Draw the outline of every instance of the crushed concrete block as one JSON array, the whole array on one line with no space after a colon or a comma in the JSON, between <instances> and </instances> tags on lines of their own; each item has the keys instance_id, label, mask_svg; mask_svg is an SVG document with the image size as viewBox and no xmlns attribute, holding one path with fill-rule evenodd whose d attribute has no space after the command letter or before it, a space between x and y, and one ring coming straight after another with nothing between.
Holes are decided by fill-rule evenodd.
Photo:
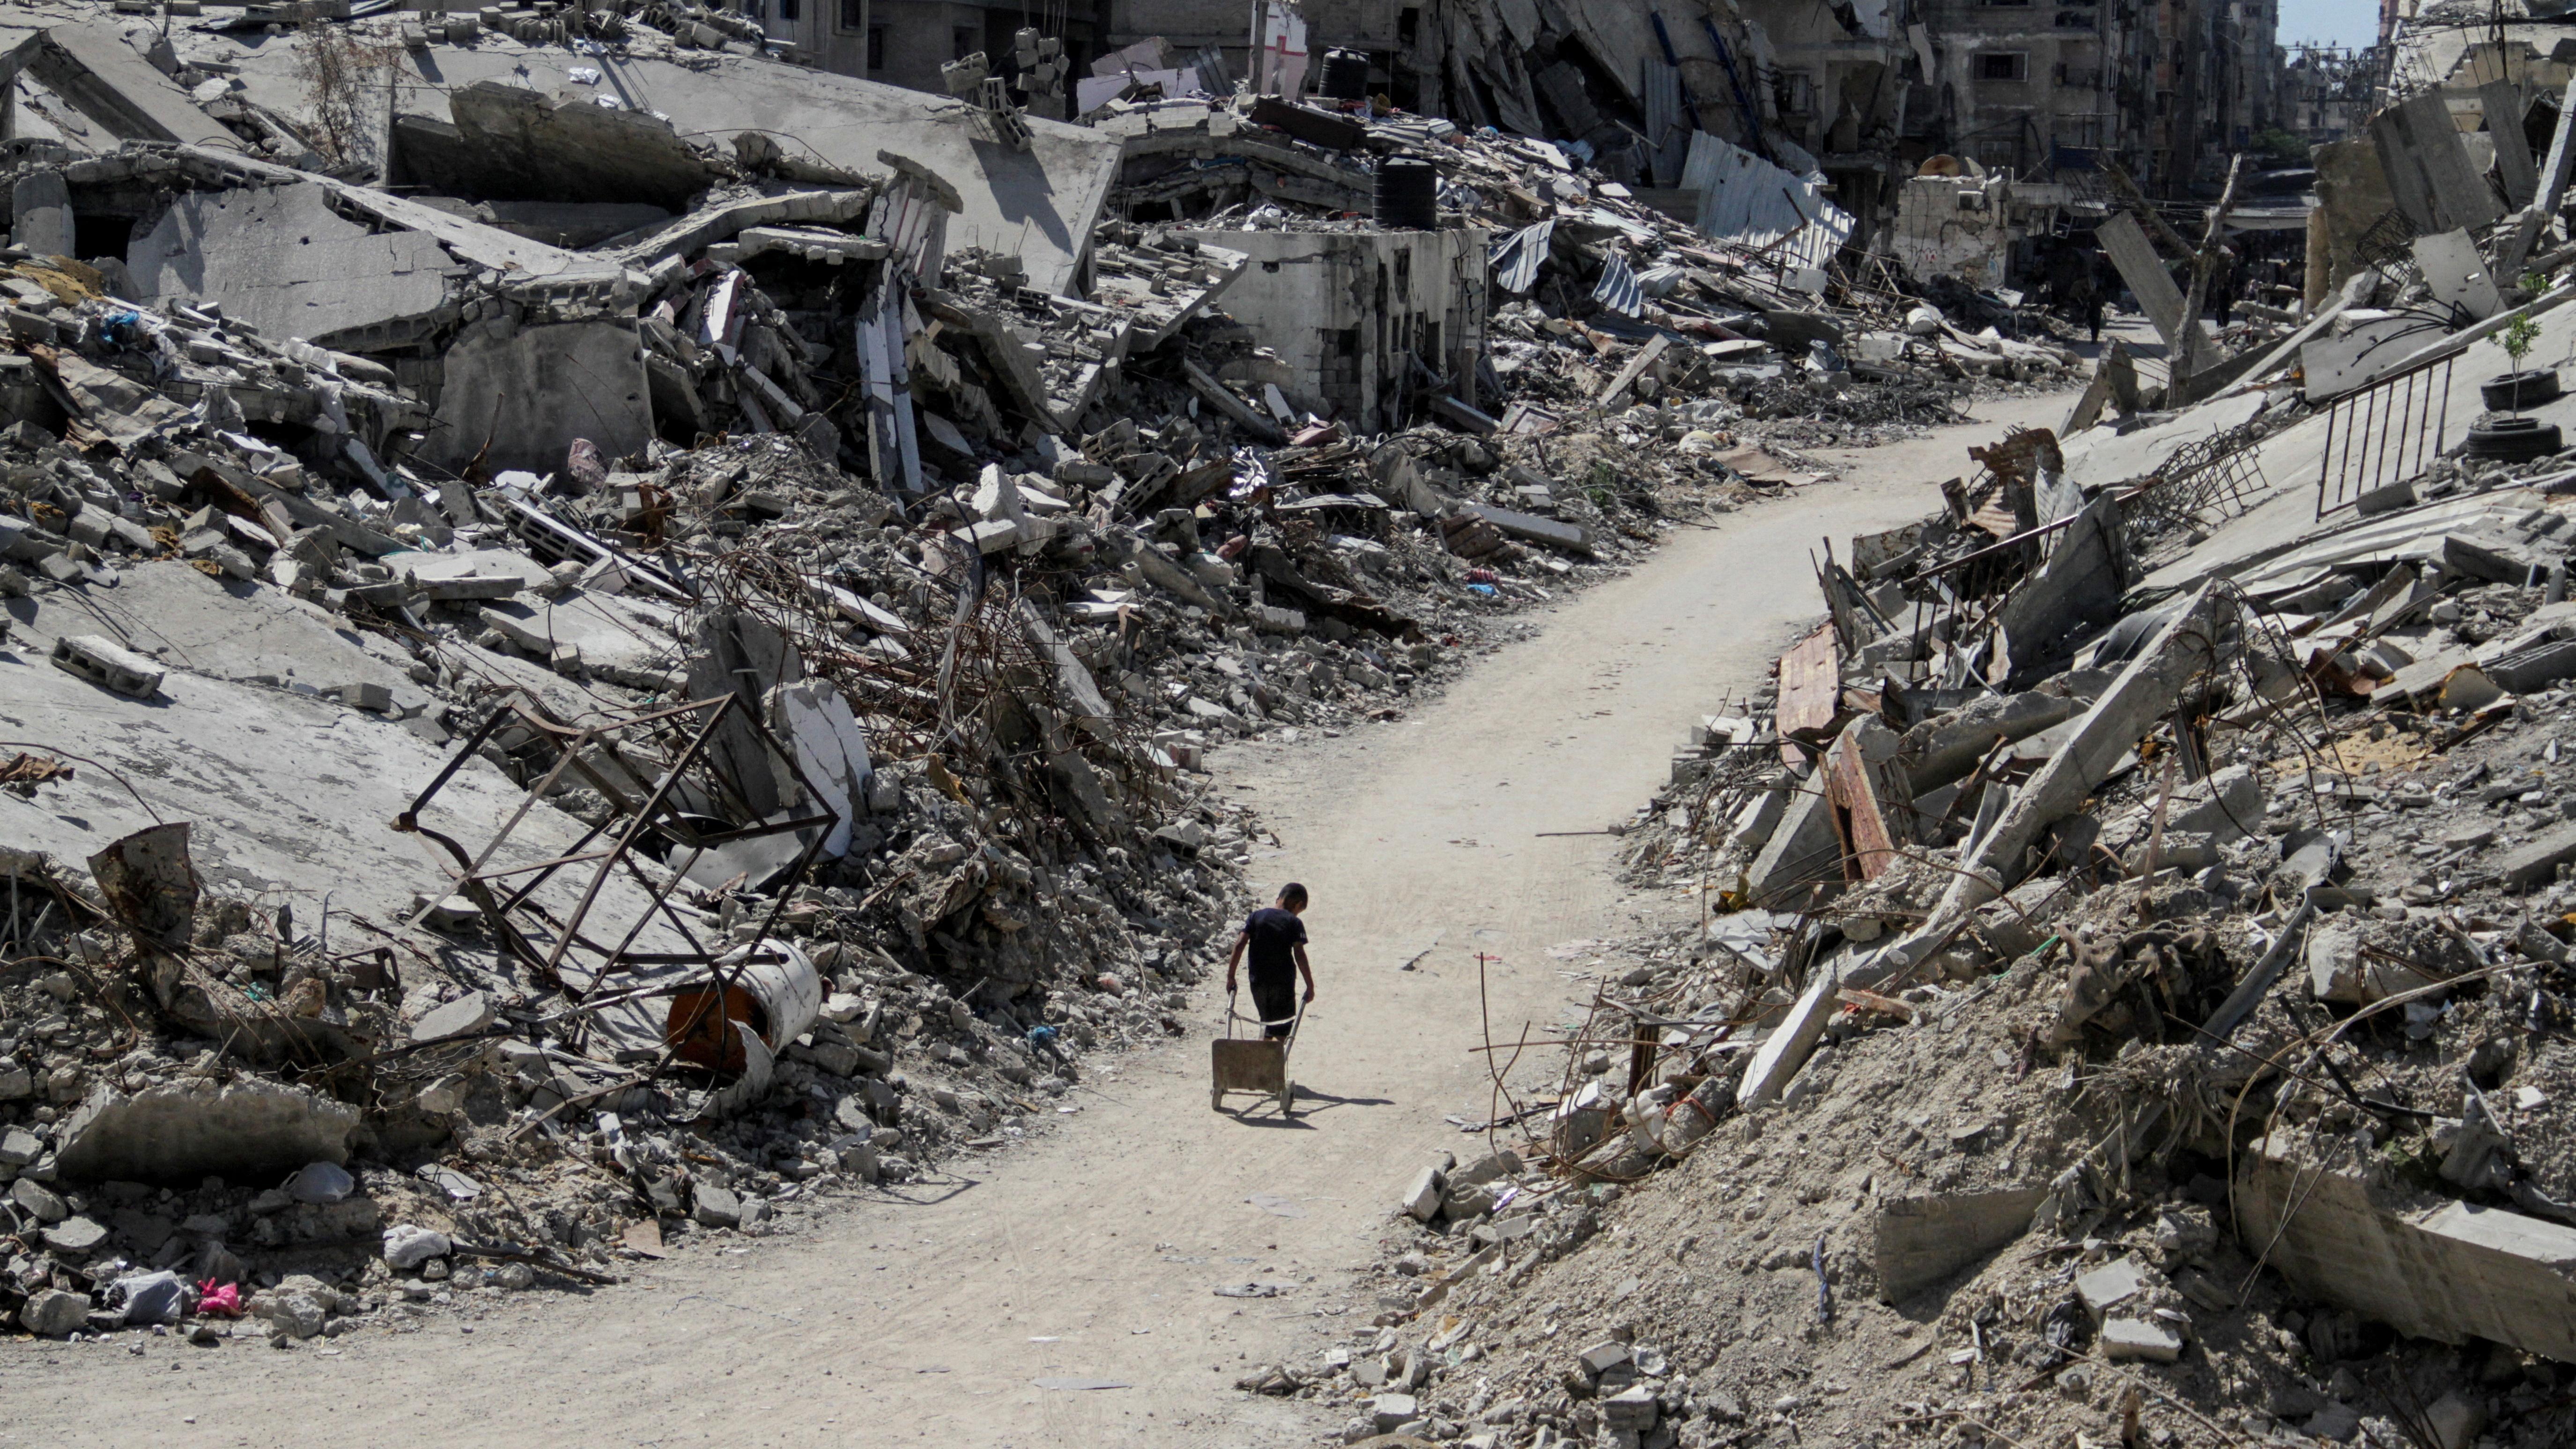
<instances>
[{"instance_id":1,"label":"crushed concrete block","mask_svg":"<svg viewBox=\"0 0 2576 1449\"><path fill-rule=\"evenodd\" d=\"M1839 892L1843 880L1840 864L1841 846L1827 794L1817 781L1800 781L1784 792L1785 800L1779 819L1747 872L1748 890L1758 904L1803 907L1819 886L1826 897Z\"/></svg>"},{"instance_id":2,"label":"crushed concrete block","mask_svg":"<svg viewBox=\"0 0 2576 1449\"><path fill-rule=\"evenodd\" d=\"M411 1028L411 1039L416 1042L426 1042L467 1035L485 1030L494 1020L493 1007L485 993L477 991L468 993L432 1009L417 1020Z\"/></svg>"},{"instance_id":3,"label":"crushed concrete block","mask_svg":"<svg viewBox=\"0 0 2576 1449\"><path fill-rule=\"evenodd\" d=\"M1514 539L1536 543L1565 552L1588 558L1594 555L1593 536L1588 527L1510 509L1480 504L1469 504L1466 511Z\"/></svg>"},{"instance_id":4,"label":"crushed concrete block","mask_svg":"<svg viewBox=\"0 0 2576 1449\"><path fill-rule=\"evenodd\" d=\"M60 1196L31 1178L20 1178L11 1184L9 1199L41 1223L48 1224L59 1222L70 1215L70 1209Z\"/></svg>"},{"instance_id":5,"label":"crushed concrete block","mask_svg":"<svg viewBox=\"0 0 2576 1449\"><path fill-rule=\"evenodd\" d=\"M742 1222L744 1207L742 1200L730 1190L700 1182L692 1187L692 1216L698 1224L714 1227L736 1227Z\"/></svg>"},{"instance_id":6,"label":"crushed concrete block","mask_svg":"<svg viewBox=\"0 0 2576 1449\"><path fill-rule=\"evenodd\" d=\"M1399 1199L1401 1210L1417 1221L1428 1223L1438 1216L1443 1206L1442 1174L1439 1168L1426 1166L1417 1172Z\"/></svg>"},{"instance_id":7,"label":"crushed concrete block","mask_svg":"<svg viewBox=\"0 0 2576 1449\"><path fill-rule=\"evenodd\" d=\"M1632 1361L1632 1351L1628 1344L1615 1340L1608 1340L1589 1347L1577 1356L1581 1365L1588 1373L1597 1376Z\"/></svg>"},{"instance_id":8,"label":"crushed concrete block","mask_svg":"<svg viewBox=\"0 0 2576 1449\"><path fill-rule=\"evenodd\" d=\"M39 1337L60 1338L81 1330L85 1325L91 1302L85 1294L55 1289L46 1289L30 1295L19 1311L19 1321L27 1331Z\"/></svg>"},{"instance_id":9,"label":"crushed concrete block","mask_svg":"<svg viewBox=\"0 0 2576 1449\"><path fill-rule=\"evenodd\" d=\"M471 929L481 918L480 908L469 898L461 895L449 895L434 901L422 896L414 896L414 909L422 923L431 930L451 934Z\"/></svg>"},{"instance_id":10,"label":"crushed concrete block","mask_svg":"<svg viewBox=\"0 0 2576 1449\"><path fill-rule=\"evenodd\" d=\"M357 682L341 685L335 692L342 702L356 708L378 713L389 712L393 707L393 696L389 687L378 683Z\"/></svg>"},{"instance_id":11,"label":"crushed concrete block","mask_svg":"<svg viewBox=\"0 0 2576 1449\"><path fill-rule=\"evenodd\" d=\"M2167 832L2205 834L2222 843L2260 832L2266 810L2266 795L2261 783L2250 769L2239 764L2220 771L2193 788L2187 806L2180 794L2167 816Z\"/></svg>"},{"instance_id":12,"label":"crushed concrete block","mask_svg":"<svg viewBox=\"0 0 2576 1449\"><path fill-rule=\"evenodd\" d=\"M2498 860L2493 868L2496 877L2511 886L2526 889L2554 880L2559 865L2576 859L2576 825L2564 825L2508 852Z\"/></svg>"},{"instance_id":13,"label":"crushed concrete block","mask_svg":"<svg viewBox=\"0 0 2576 1449\"><path fill-rule=\"evenodd\" d=\"M105 1243L109 1235L105 1226L84 1215L73 1215L44 1227L40 1235L46 1246L58 1252L75 1255L84 1255L97 1249Z\"/></svg>"},{"instance_id":14,"label":"crushed concrete block","mask_svg":"<svg viewBox=\"0 0 2576 1449\"><path fill-rule=\"evenodd\" d=\"M345 1163L359 1109L303 1089L252 1079L220 1085L194 1077L129 1094L101 1085L72 1114L57 1135L57 1173L69 1181L107 1180L192 1183L212 1174L238 1181L280 1175L313 1162Z\"/></svg>"},{"instance_id":15,"label":"crushed concrete block","mask_svg":"<svg viewBox=\"0 0 2576 1449\"><path fill-rule=\"evenodd\" d=\"M137 698L149 698L158 692L165 676L164 671L147 659L97 635L65 636L56 639L50 658L57 667L111 691Z\"/></svg>"},{"instance_id":16,"label":"crushed concrete block","mask_svg":"<svg viewBox=\"0 0 2576 1449\"><path fill-rule=\"evenodd\" d=\"M2397 962L2363 952L2363 928L2359 919L2348 914L2322 918L2310 928L2304 946L2312 994L2319 1000L2359 1005L2434 984L2435 979Z\"/></svg>"},{"instance_id":17,"label":"crushed concrete block","mask_svg":"<svg viewBox=\"0 0 2576 1449\"><path fill-rule=\"evenodd\" d=\"M1599 1408L1608 1430L1641 1434L1654 1429L1660 1409L1653 1385L1640 1383L1600 1400Z\"/></svg>"},{"instance_id":18,"label":"crushed concrete block","mask_svg":"<svg viewBox=\"0 0 2576 1449\"><path fill-rule=\"evenodd\" d=\"M1448 1185L1453 1189L1481 1187L1518 1174L1521 1170L1521 1162L1515 1153L1503 1152L1487 1154L1448 1173Z\"/></svg>"},{"instance_id":19,"label":"crushed concrete block","mask_svg":"<svg viewBox=\"0 0 2576 1449\"><path fill-rule=\"evenodd\" d=\"M1415 1422L1423 1416L1414 1395L1401 1393L1389 1393L1376 1396L1371 1402L1370 1411L1372 1421L1379 1432L1388 1434L1403 1425Z\"/></svg>"},{"instance_id":20,"label":"crushed concrete block","mask_svg":"<svg viewBox=\"0 0 2576 1449\"><path fill-rule=\"evenodd\" d=\"M2113 1317L2103 1323L2100 1333L2100 1343L2106 1358L2113 1362L2132 1361L2171 1363L2180 1358L2185 1341L2174 1329L2156 1319L2131 1317Z\"/></svg>"},{"instance_id":21,"label":"crushed concrete block","mask_svg":"<svg viewBox=\"0 0 2576 1449\"><path fill-rule=\"evenodd\" d=\"M2144 1274L2131 1258L2123 1257L2111 1261L2078 1277L2073 1284L2079 1299L2099 1323L2109 1310L2135 1298L2145 1289Z\"/></svg>"},{"instance_id":22,"label":"crushed concrete block","mask_svg":"<svg viewBox=\"0 0 2576 1449\"><path fill-rule=\"evenodd\" d=\"M1813 968L1810 982L1787 1014L1758 1048L1739 1085L1737 1095L1738 1107L1747 1109L1764 1104L1779 1096L1806 1060L1835 1012L1842 1006L1836 994L1845 980L1844 973L1828 962Z\"/></svg>"},{"instance_id":23,"label":"crushed concrete block","mask_svg":"<svg viewBox=\"0 0 2576 1449\"><path fill-rule=\"evenodd\" d=\"M1907 728L1898 741L1897 758L1908 772L1913 792L1920 795L1965 777L1999 742L2022 739L2062 723L2076 711L2076 702L2063 696L2032 691L2017 694L1983 697L1966 706Z\"/></svg>"},{"instance_id":24,"label":"crushed concrete block","mask_svg":"<svg viewBox=\"0 0 2576 1449\"><path fill-rule=\"evenodd\" d=\"M0 1166L19 1168L33 1164L44 1152L44 1141L20 1126L0 1130Z\"/></svg>"},{"instance_id":25,"label":"crushed concrete block","mask_svg":"<svg viewBox=\"0 0 2576 1449\"><path fill-rule=\"evenodd\" d=\"M1014 549L1021 540L1022 521L1004 518L988 520L950 531L951 535L974 549L980 554L989 555Z\"/></svg>"},{"instance_id":26,"label":"crushed concrete block","mask_svg":"<svg viewBox=\"0 0 2576 1449\"><path fill-rule=\"evenodd\" d=\"M2471 1449L2488 1420L2483 1401L2465 1395L2455 1389L2446 1393L2424 1412L2425 1424L2431 1431L2434 1442L2432 1449Z\"/></svg>"}]
</instances>

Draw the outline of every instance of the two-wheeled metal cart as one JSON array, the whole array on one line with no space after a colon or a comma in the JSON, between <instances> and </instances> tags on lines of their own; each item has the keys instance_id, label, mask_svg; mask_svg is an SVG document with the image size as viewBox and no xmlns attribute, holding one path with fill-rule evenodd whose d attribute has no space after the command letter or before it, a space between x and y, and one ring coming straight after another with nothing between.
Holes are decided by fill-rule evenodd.
<instances>
[{"instance_id":1,"label":"two-wheeled metal cart","mask_svg":"<svg viewBox=\"0 0 2576 1449\"><path fill-rule=\"evenodd\" d=\"M1290 1029L1285 1037L1272 1038L1264 1034L1274 1023L1240 1016L1235 1009L1236 993L1228 992L1226 1036L1212 1041L1211 1110L1224 1110L1224 1099L1228 1093L1276 1096L1283 1115L1293 1114L1294 1084L1289 1075L1290 1052L1303 1016L1302 1006L1295 1016L1284 1020ZM1257 1034L1243 1038L1235 1035L1237 1022L1254 1022Z\"/></svg>"}]
</instances>

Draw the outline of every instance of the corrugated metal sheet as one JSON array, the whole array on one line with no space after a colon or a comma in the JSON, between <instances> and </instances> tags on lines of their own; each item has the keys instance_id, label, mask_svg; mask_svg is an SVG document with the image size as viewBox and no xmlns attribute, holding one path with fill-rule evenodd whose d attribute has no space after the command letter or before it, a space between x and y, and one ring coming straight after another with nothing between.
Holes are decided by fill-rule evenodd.
<instances>
[{"instance_id":1,"label":"corrugated metal sheet","mask_svg":"<svg viewBox=\"0 0 2576 1449\"><path fill-rule=\"evenodd\" d=\"M1677 185L1692 129L1686 120L1678 69L1653 56L1642 61L1642 106L1645 138L1650 165L1657 185Z\"/></svg>"},{"instance_id":2,"label":"corrugated metal sheet","mask_svg":"<svg viewBox=\"0 0 2576 1449\"><path fill-rule=\"evenodd\" d=\"M1510 234L1495 246L1488 258L1497 284L1507 291L1516 294L1526 293L1535 283L1539 268L1549 255L1555 219L1549 218Z\"/></svg>"},{"instance_id":3,"label":"corrugated metal sheet","mask_svg":"<svg viewBox=\"0 0 2576 1449\"><path fill-rule=\"evenodd\" d=\"M1712 134L1694 133L1682 177L1682 188L1702 195L1698 229L1712 237L1760 250L1782 242L1770 255L1785 266L1824 267L1851 235L1854 219L1824 199L1811 183Z\"/></svg>"},{"instance_id":4,"label":"corrugated metal sheet","mask_svg":"<svg viewBox=\"0 0 2576 1449\"><path fill-rule=\"evenodd\" d=\"M1596 303L1624 316L1635 317L1642 311L1643 293L1636 274L1621 254L1614 250L1607 254L1593 297Z\"/></svg>"}]
</instances>

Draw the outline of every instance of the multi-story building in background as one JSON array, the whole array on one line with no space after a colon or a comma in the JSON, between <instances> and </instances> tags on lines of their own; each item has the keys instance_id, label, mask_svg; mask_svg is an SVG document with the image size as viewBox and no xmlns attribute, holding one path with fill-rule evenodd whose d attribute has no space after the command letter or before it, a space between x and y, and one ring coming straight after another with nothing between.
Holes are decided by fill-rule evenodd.
<instances>
[{"instance_id":1,"label":"multi-story building in background","mask_svg":"<svg viewBox=\"0 0 2576 1449\"><path fill-rule=\"evenodd\" d=\"M2374 99L2386 52L2380 47L2361 48L2298 44L2287 49L2281 73L2277 125L2312 145L2340 141L2356 135L2374 108Z\"/></svg>"}]
</instances>

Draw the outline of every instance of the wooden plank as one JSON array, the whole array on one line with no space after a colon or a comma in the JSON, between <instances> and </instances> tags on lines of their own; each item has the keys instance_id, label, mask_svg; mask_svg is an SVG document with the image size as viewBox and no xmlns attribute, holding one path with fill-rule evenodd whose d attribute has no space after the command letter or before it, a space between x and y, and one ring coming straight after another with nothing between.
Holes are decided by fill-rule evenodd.
<instances>
[{"instance_id":1,"label":"wooden plank","mask_svg":"<svg viewBox=\"0 0 2576 1449\"><path fill-rule=\"evenodd\" d=\"M1839 653L1833 627L1826 623L1790 649L1780 658L1777 726L1782 737L1784 758L1794 761L1806 758L1787 737L1795 733L1821 734L1832 728L1840 696Z\"/></svg>"},{"instance_id":2,"label":"wooden plank","mask_svg":"<svg viewBox=\"0 0 2576 1449\"><path fill-rule=\"evenodd\" d=\"M1912 835L1889 818L1889 807L1907 802L1882 799L1883 788L1894 783L1893 773L1876 768L1865 758L1859 736L1874 728L1884 731L1875 720L1863 719L1844 732L1828 753L1819 771L1829 804L1848 879L1873 880L1898 863L1901 847Z\"/></svg>"}]
</instances>

